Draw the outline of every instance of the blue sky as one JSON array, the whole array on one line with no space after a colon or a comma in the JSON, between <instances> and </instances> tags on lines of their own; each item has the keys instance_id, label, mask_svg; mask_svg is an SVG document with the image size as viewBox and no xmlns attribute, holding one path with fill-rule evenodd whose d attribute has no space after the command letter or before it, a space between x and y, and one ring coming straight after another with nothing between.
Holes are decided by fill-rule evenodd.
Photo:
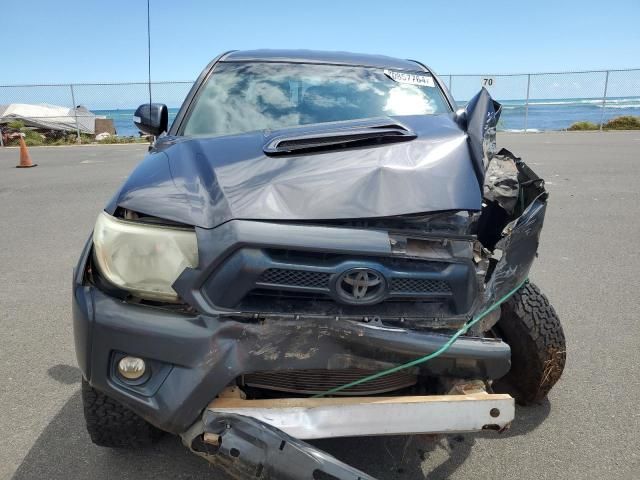
<instances>
[{"instance_id":1,"label":"blue sky","mask_svg":"<svg viewBox=\"0 0 640 480\"><path fill-rule=\"evenodd\" d=\"M152 75L155 80L192 80L216 53L231 49L268 48L306 48L377 53L422 60L439 73L506 73L640 67L640 0L578 1L433 1L374 1L324 0L320 2L282 1L233 2L184 0L152 0ZM129 81L146 80L146 0L78 0L17 2L6 0L0 10L0 24L3 41L0 84Z\"/></svg>"}]
</instances>

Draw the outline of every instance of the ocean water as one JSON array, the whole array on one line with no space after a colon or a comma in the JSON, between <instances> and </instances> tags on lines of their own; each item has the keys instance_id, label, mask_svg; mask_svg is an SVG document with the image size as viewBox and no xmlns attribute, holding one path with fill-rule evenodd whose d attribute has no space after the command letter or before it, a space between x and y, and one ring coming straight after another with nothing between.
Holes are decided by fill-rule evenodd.
<instances>
[{"instance_id":1,"label":"ocean water","mask_svg":"<svg viewBox=\"0 0 640 480\"><path fill-rule=\"evenodd\" d=\"M133 122L133 116L135 112L135 109L92 110L91 111L96 115L105 117L113 120L114 125L117 135L124 136L136 136L140 134ZM169 125L171 125L180 108L169 108Z\"/></svg>"},{"instance_id":2,"label":"ocean water","mask_svg":"<svg viewBox=\"0 0 640 480\"><path fill-rule=\"evenodd\" d=\"M563 99L538 99L530 100L528 108L527 129L537 131L560 130L566 129L575 122L588 121L599 124L602 118L605 121L612 118L625 115L640 115L640 97L619 97L615 98L608 98L603 108L602 99L585 98ZM498 130L519 131L524 130L525 108L525 102L521 100L507 100L501 102L503 106Z\"/></svg>"},{"instance_id":3,"label":"ocean water","mask_svg":"<svg viewBox=\"0 0 640 480\"><path fill-rule=\"evenodd\" d=\"M590 121L599 125L602 117L605 121L614 117L625 115L633 115L640 116L640 97L619 97L607 99L604 111L602 99L586 98L560 99L533 99L529 101L527 129L533 131L564 130L574 123L580 121ZM525 100L499 100L503 107L498 129L504 131L523 131L525 127ZM134 125L132 120L134 109L123 109L119 110L93 110L94 113L114 120L114 125L118 135L131 136L139 135L137 129ZM169 122L171 123L178 112L178 108L169 108ZM464 106L465 101L459 101L459 106Z\"/></svg>"}]
</instances>

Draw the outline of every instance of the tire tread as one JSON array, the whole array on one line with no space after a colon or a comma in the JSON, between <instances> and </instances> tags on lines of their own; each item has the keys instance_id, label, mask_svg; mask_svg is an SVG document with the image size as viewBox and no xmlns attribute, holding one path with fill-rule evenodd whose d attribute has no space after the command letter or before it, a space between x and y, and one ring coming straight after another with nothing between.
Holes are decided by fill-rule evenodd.
<instances>
[{"instance_id":1,"label":"tire tread","mask_svg":"<svg viewBox=\"0 0 640 480\"><path fill-rule=\"evenodd\" d=\"M518 403L523 404L539 403L545 398L562 374L566 361L566 343L564 333L557 313L546 297L535 284L528 282L508 300L503 304L501 317L497 324L498 333L512 347L512 368L506 376L494 382L494 390L512 394Z\"/></svg>"},{"instance_id":2,"label":"tire tread","mask_svg":"<svg viewBox=\"0 0 640 480\"><path fill-rule=\"evenodd\" d=\"M94 389L83 378L81 389L84 413L87 430L93 443L100 446L112 448L139 448L149 446L161 436L161 431L154 427L132 411L117 401Z\"/></svg>"}]
</instances>

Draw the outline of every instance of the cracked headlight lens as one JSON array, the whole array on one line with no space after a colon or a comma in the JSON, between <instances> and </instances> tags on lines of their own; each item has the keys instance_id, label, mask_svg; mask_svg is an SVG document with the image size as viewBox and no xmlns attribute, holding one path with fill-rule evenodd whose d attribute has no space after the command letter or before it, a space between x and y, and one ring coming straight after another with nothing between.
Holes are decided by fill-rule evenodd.
<instances>
[{"instance_id":1,"label":"cracked headlight lens","mask_svg":"<svg viewBox=\"0 0 640 480\"><path fill-rule=\"evenodd\" d=\"M142 298L155 300L174 301L178 299L177 294L171 286L186 267L197 267L198 261L197 243L195 231L172 227L151 225L118 219L103 211L98 217L93 233L94 259L102 274L109 282Z\"/></svg>"}]
</instances>

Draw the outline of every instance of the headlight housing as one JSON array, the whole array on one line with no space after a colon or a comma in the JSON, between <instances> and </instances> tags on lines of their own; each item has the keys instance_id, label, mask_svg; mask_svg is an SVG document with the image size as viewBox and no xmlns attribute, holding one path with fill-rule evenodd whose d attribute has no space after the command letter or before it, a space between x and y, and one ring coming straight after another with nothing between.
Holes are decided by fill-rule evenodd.
<instances>
[{"instance_id":1,"label":"headlight housing","mask_svg":"<svg viewBox=\"0 0 640 480\"><path fill-rule=\"evenodd\" d=\"M118 219L102 211L96 222L93 235L94 253L95 262L106 279L117 287L124 289L139 297L154 300L177 301L178 296L171 286L186 267L197 267L198 261L196 233L188 229L139 223Z\"/></svg>"}]
</instances>

